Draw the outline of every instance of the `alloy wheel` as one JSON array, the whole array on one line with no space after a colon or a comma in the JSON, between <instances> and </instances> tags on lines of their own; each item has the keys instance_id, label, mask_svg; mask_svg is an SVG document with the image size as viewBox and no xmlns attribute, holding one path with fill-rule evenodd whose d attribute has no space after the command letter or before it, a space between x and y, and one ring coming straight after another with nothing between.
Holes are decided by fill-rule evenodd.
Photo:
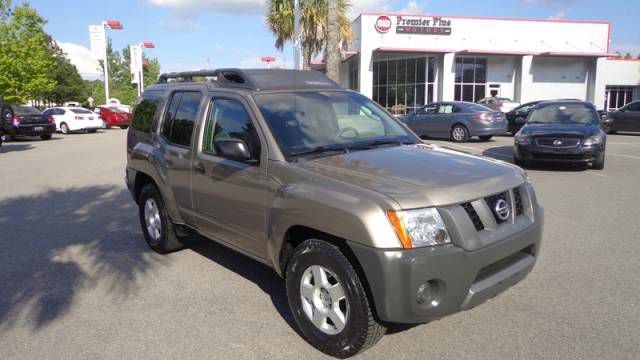
<instances>
[{"instance_id":1,"label":"alloy wheel","mask_svg":"<svg viewBox=\"0 0 640 360\"><path fill-rule=\"evenodd\" d=\"M329 335L335 335L341 332L345 328L349 313L349 305L342 285L339 281L336 275L324 267L317 265L312 265L305 270L302 276L300 284L300 293L303 311L309 320L322 332Z\"/></svg>"},{"instance_id":2,"label":"alloy wheel","mask_svg":"<svg viewBox=\"0 0 640 360\"><path fill-rule=\"evenodd\" d=\"M460 141L464 140L465 136L465 131L463 128L459 127L455 127L453 130L453 136L454 140L459 141Z\"/></svg>"},{"instance_id":3,"label":"alloy wheel","mask_svg":"<svg viewBox=\"0 0 640 360\"><path fill-rule=\"evenodd\" d=\"M160 240L162 227L159 209L156 202L153 198L148 198L145 203L144 208L144 214L146 229L153 242L156 243Z\"/></svg>"}]
</instances>

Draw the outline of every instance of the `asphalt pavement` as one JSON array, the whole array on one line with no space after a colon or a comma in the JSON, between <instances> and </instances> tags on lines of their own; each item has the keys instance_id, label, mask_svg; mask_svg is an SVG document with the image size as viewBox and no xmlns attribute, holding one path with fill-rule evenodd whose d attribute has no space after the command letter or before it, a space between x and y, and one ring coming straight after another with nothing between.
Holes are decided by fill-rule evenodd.
<instances>
[{"instance_id":1,"label":"asphalt pavement","mask_svg":"<svg viewBox=\"0 0 640 360\"><path fill-rule=\"evenodd\" d=\"M194 238L185 250L165 256L152 253L145 244L139 226L136 208L124 184L125 131L114 129L92 134L57 135L50 141L28 139L5 143L0 149L0 359L317 359L326 357L305 342L297 331L285 299L284 284L271 269L214 243ZM600 171L568 166L543 166L527 170L545 211L544 239L538 264L526 280L479 307L419 326L395 326L376 346L358 357L368 359L638 359L640 348L640 135L609 135L605 170ZM513 139L505 135L488 141L457 144L434 140L428 142L510 162Z\"/></svg>"}]
</instances>

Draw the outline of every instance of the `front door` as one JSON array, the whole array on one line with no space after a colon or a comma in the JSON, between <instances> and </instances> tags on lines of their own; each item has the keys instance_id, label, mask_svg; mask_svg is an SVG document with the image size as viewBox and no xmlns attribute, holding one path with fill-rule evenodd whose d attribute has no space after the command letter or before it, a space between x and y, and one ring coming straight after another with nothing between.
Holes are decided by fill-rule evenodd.
<instances>
[{"instance_id":1,"label":"front door","mask_svg":"<svg viewBox=\"0 0 640 360\"><path fill-rule=\"evenodd\" d=\"M446 137L450 136L451 129L455 119L454 111L455 109L454 105L445 103L446 104L442 104L438 107L437 114L433 117L436 119L435 126L439 136Z\"/></svg>"},{"instance_id":2,"label":"front door","mask_svg":"<svg viewBox=\"0 0 640 360\"><path fill-rule=\"evenodd\" d=\"M425 106L417 111L415 116L413 116L409 124L409 126L414 132L420 136L435 136L434 120L434 116L436 113L438 108L438 104L430 104Z\"/></svg>"},{"instance_id":3,"label":"front door","mask_svg":"<svg viewBox=\"0 0 640 360\"><path fill-rule=\"evenodd\" d=\"M616 130L623 131L640 131L640 101L628 104L623 110L623 111L619 112L615 120L616 126L615 125Z\"/></svg>"},{"instance_id":4,"label":"front door","mask_svg":"<svg viewBox=\"0 0 640 360\"><path fill-rule=\"evenodd\" d=\"M241 98L226 95L222 97L212 97L208 114L200 130L201 138L194 160L192 174L192 187L197 225L200 231L217 240L261 258L266 258L266 186L267 182L266 165L266 150L261 144L260 136L248 106ZM222 138L236 138L244 141L250 150L252 160L245 162L239 162L225 158L216 148L215 140Z\"/></svg>"}]
</instances>

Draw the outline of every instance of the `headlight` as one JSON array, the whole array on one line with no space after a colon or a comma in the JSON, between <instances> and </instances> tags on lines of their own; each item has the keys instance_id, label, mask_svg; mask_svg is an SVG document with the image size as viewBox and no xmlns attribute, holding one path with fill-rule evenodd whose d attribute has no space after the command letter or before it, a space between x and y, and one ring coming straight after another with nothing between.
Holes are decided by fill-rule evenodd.
<instances>
[{"instance_id":1,"label":"headlight","mask_svg":"<svg viewBox=\"0 0 640 360\"><path fill-rule=\"evenodd\" d=\"M436 208L425 208L421 209L402 211L388 211L388 216L395 231L404 248L406 249L429 246L442 245L452 242L450 238L443 220Z\"/></svg>"},{"instance_id":2,"label":"headlight","mask_svg":"<svg viewBox=\"0 0 640 360\"><path fill-rule=\"evenodd\" d=\"M525 145L529 144L530 140L530 136L527 134L517 133L515 137L515 142L520 145Z\"/></svg>"},{"instance_id":3,"label":"headlight","mask_svg":"<svg viewBox=\"0 0 640 360\"><path fill-rule=\"evenodd\" d=\"M584 146L591 146L598 145L602 143L603 139L601 135L593 135L584 140L583 145Z\"/></svg>"}]
</instances>

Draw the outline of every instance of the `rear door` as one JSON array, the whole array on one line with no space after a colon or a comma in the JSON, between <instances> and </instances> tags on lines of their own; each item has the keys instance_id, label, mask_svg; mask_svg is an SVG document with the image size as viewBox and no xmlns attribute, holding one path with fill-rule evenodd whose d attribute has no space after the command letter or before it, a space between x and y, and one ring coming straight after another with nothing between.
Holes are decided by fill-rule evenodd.
<instances>
[{"instance_id":1,"label":"rear door","mask_svg":"<svg viewBox=\"0 0 640 360\"><path fill-rule=\"evenodd\" d=\"M192 176L192 187L198 227L201 231L209 236L260 258L266 258L265 236L266 229L267 163L267 150L253 113L245 100L238 96L227 94L218 94L211 98L208 114L200 131L201 141L195 155ZM243 140L248 146L253 159L245 163L228 159L217 151L214 141L221 138L234 138Z\"/></svg>"},{"instance_id":2,"label":"rear door","mask_svg":"<svg viewBox=\"0 0 640 360\"><path fill-rule=\"evenodd\" d=\"M177 90L169 95L169 103L164 115L160 130L160 135L158 140L160 144L159 149L167 174L166 178L172 191L176 205L183 219L188 223L193 223L193 204L191 196L192 143L195 124L197 119L202 117L202 103L205 95L201 91L189 89L190 90Z\"/></svg>"}]
</instances>

